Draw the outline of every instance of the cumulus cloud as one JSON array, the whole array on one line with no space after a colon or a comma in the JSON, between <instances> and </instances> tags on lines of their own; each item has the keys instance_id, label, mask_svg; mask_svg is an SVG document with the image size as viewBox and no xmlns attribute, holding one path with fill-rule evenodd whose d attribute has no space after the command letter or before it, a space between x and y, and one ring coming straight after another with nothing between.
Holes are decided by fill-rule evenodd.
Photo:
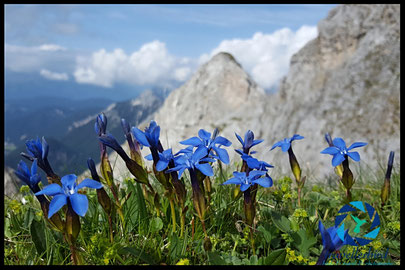
<instances>
[{"instance_id":1,"label":"cumulus cloud","mask_svg":"<svg viewBox=\"0 0 405 270\"><path fill-rule=\"evenodd\" d=\"M119 48L109 52L104 49L99 50L93 53L91 57L78 57L76 62L77 64L74 73L74 77L78 83L84 83L93 84L105 87L111 87L118 82L123 82L131 84L142 85L152 84L162 86L166 86L176 81L184 81L189 77L197 62L187 58L179 58L169 53L164 42L156 41L144 44L138 51L127 54Z\"/></svg>"},{"instance_id":2,"label":"cumulus cloud","mask_svg":"<svg viewBox=\"0 0 405 270\"><path fill-rule=\"evenodd\" d=\"M53 72L46 69L41 69L40 71L40 75L47 79L52 80L60 80L65 81L69 78L67 73L63 73Z\"/></svg>"},{"instance_id":3,"label":"cumulus cloud","mask_svg":"<svg viewBox=\"0 0 405 270\"><path fill-rule=\"evenodd\" d=\"M220 52L226 52L230 53L241 63L243 67L259 85L266 89L270 89L277 86L280 80L288 71L289 63L291 56L304 46L309 41L313 39L317 36L317 28L314 26L303 26L295 32L286 27L269 34L264 34L260 32L255 33L251 39L240 39L224 40L214 49L210 53L202 55L199 60L200 64L207 61L214 55Z\"/></svg>"}]
</instances>

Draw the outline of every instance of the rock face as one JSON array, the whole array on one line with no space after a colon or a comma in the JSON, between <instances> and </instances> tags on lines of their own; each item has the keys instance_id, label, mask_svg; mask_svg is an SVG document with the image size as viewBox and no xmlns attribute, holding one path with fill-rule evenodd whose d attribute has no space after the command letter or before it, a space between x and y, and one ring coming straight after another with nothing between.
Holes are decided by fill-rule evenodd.
<instances>
[{"instance_id":1,"label":"rock face","mask_svg":"<svg viewBox=\"0 0 405 270\"><path fill-rule=\"evenodd\" d=\"M4 170L4 195L10 197L10 198L14 198L18 192L21 181L15 176L12 169L8 167L5 167Z\"/></svg>"},{"instance_id":2,"label":"rock face","mask_svg":"<svg viewBox=\"0 0 405 270\"><path fill-rule=\"evenodd\" d=\"M319 36L311 41L292 57L289 72L283 80L277 93L272 95L266 95L229 53L219 53L199 69L190 80L170 94L156 114L140 125L141 130L153 118L161 127L161 142L165 148L173 147L174 152L184 147L177 142L197 135L199 128L212 132L216 126L222 135L229 139L233 144L228 149L231 158L236 156L234 150L241 147L234 134L236 132L243 137L248 128L255 132L255 138L265 141L254 148L257 158L262 159L276 166L272 171L272 175L278 176L282 173L290 172L287 154L278 149L268 152L272 145L279 140L297 133L306 138L293 143L293 148L302 168L311 181L322 180L326 174L332 173L331 156L319 154L327 145L324 139L325 132L329 132L333 137L341 137L346 140L347 146L356 141L368 142L367 146L359 149L363 166L369 166L373 172L379 168L378 163L385 167L390 150L396 151L396 161L399 161L400 138L399 134L400 52L399 44L400 38L399 24L400 16L399 5L341 5L330 11L328 17L318 23ZM118 171L127 172L125 166L118 157L116 165ZM115 160L116 155L112 154L110 160ZM145 155L149 154L148 149L144 149Z\"/></svg>"},{"instance_id":3,"label":"rock face","mask_svg":"<svg viewBox=\"0 0 405 270\"><path fill-rule=\"evenodd\" d=\"M327 131L334 137L343 137L348 145L356 141L369 142L367 146L359 149L363 165L368 165L373 170L378 169L377 164L386 165L390 150L396 151L396 160L399 161L400 140L399 128L400 112L399 98L400 92L400 12L399 5L344 5L331 10L327 18L319 22L318 27L319 36L310 42L292 57L289 74L284 78L278 93L271 99L271 106L267 106L262 121L271 116L271 124L265 127L264 134L272 141L298 132L306 138L294 144L294 150L314 175L320 176L330 168L330 158L318 153L327 146L322 135Z\"/></svg>"},{"instance_id":4,"label":"rock face","mask_svg":"<svg viewBox=\"0 0 405 270\"><path fill-rule=\"evenodd\" d=\"M155 119L162 129L161 139L163 146L172 147L176 150L183 147L178 142L193 136L197 136L198 130L202 128L210 132L216 127L220 130L220 134L230 139L235 137L234 132L240 133L244 133L246 128L255 128L257 119L263 114L264 110L265 101L267 97L263 89L258 86L229 53L219 53L197 71L192 78L181 87L171 93L165 101L161 109L155 114Z\"/></svg>"}]
</instances>

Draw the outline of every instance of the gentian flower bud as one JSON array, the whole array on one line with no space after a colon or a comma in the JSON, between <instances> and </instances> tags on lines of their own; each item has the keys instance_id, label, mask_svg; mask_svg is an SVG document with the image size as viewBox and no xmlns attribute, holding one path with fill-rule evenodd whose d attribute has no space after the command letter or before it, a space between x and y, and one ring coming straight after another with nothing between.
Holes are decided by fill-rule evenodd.
<instances>
[{"instance_id":1,"label":"gentian flower bud","mask_svg":"<svg viewBox=\"0 0 405 270\"><path fill-rule=\"evenodd\" d=\"M121 120L121 124L130 149L130 153L131 159L133 159L139 165L143 167L144 165L142 157L141 150L139 142L135 139L134 139L130 129L130 125L129 124L126 120L122 118Z\"/></svg>"},{"instance_id":2,"label":"gentian flower bud","mask_svg":"<svg viewBox=\"0 0 405 270\"><path fill-rule=\"evenodd\" d=\"M112 207L110 198L103 187L99 189L97 189L97 195L98 201L103 208L106 213L110 215L111 213ZM100 182L100 179L98 175L96 170L94 161L90 158L87 161L88 167L94 180Z\"/></svg>"},{"instance_id":3,"label":"gentian flower bud","mask_svg":"<svg viewBox=\"0 0 405 270\"><path fill-rule=\"evenodd\" d=\"M47 158L49 150L49 146L44 137L42 137L42 144L38 137L36 140L27 140L26 143L26 147L28 154L23 152L20 154L24 157L30 160L30 161L34 161L34 159L36 159L39 167L46 173L47 177L49 183L56 183L60 184L60 177L54 173L49 163Z\"/></svg>"},{"instance_id":4,"label":"gentian flower bud","mask_svg":"<svg viewBox=\"0 0 405 270\"><path fill-rule=\"evenodd\" d=\"M394 151L391 151L389 156L387 168L385 178L384 183L381 190L381 196L382 206L384 206L388 200L390 193L390 181L393 164L394 158Z\"/></svg>"},{"instance_id":5,"label":"gentian flower bud","mask_svg":"<svg viewBox=\"0 0 405 270\"><path fill-rule=\"evenodd\" d=\"M18 165L17 171L15 171L16 176L29 186L33 193L39 192L40 190L38 184L41 180L40 176L37 172L37 159L34 160L31 167L31 173L24 161L20 161ZM44 216L58 231L63 231L63 223L59 215L55 215L50 218L48 216L49 202L47 198L43 195L35 195L39 202L40 202L41 208L44 214Z\"/></svg>"},{"instance_id":6,"label":"gentian flower bud","mask_svg":"<svg viewBox=\"0 0 405 270\"><path fill-rule=\"evenodd\" d=\"M148 181L148 176L144 169L133 160L128 157L128 156L123 149L116 140L111 134L107 134L109 135L103 135L99 136L99 140L105 145L111 148L117 152L124 161L131 174L135 176L136 177L135 181L146 184L150 181Z\"/></svg>"}]
</instances>

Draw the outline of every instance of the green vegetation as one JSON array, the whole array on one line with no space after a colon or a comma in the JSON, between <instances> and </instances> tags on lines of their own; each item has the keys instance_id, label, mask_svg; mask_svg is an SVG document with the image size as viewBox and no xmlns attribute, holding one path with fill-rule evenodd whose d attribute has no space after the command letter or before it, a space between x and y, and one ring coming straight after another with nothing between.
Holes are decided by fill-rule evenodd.
<instances>
[{"instance_id":1,"label":"green vegetation","mask_svg":"<svg viewBox=\"0 0 405 270\"><path fill-rule=\"evenodd\" d=\"M173 232L169 201L163 195L164 189L155 178L152 182L153 188L161 194L159 203L161 214L157 216L155 206L145 199L141 184L129 179L125 180L119 187L120 198L127 198L122 208L126 226L120 226L118 214L113 221L114 238L111 244L108 218L97 200L96 190L86 189L89 202L88 212L81 220L81 229L77 241L77 251L82 259L83 264L96 265L112 264L117 265L150 264L236 265L289 264L300 265L315 264L323 247L318 225L320 219L326 228L334 225L334 220L339 209L346 204L345 188L337 180L338 176L334 175L330 185L311 185L310 177L302 191L301 208L297 204L297 193L295 184L288 176L275 179L272 188L258 189L254 236L255 252L253 253L250 241L250 229L244 222L243 200L240 199L239 187L219 185L231 177L233 169L239 168L242 164L236 164L214 169L215 175L211 178L212 186L210 203L205 222L210 243L204 242L204 233L194 209L191 194L190 180L186 174L183 179L187 189L185 233L180 238L180 213L176 207L177 227ZM14 198L5 198L4 213L4 265L59 265L71 264L71 251L60 233L53 230L48 222L44 220L40 205L27 186L23 186L20 191L22 196ZM381 229L376 239L367 245L360 247L358 252L365 253L371 250L385 253L388 247L388 258L354 260L350 258L329 259L326 264L356 264L381 263L400 264L400 179L399 168L394 168L391 180L391 194L385 206L381 208L380 192L384 179L384 171L375 173L373 179L368 179L366 170L359 175L352 189L352 199L367 202L377 210L381 219ZM345 246L339 252L352 254L354 247Z\"/></svg>"}]
</instances>

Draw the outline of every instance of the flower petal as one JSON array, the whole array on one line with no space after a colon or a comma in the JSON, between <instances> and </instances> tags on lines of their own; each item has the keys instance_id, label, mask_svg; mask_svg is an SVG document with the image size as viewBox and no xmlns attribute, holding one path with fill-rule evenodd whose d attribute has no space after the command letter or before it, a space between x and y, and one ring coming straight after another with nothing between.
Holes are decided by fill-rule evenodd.
<instances>
[{"instance_id":1,"label":"flower petal","mask_svg":"<svg viewBox=\"0 0 405 270\"><path fill-rule=\"evenodd\" d=\"M248 130L245 135L245 141L244 148L250 148L252 146L254 138L254 133L250 130Z\"/></svg>"},{"instance_id":2,"label":"flower petal","mask_svg":"<svg viewBox=\"0 0 405 270\"><path fill-rule=\"evenodd\" d=\"M179 169L178 174L178 179L180 179L183 173L186 168L184 165L183 167Z\"/></svg>"},{"instance_id":3,"label":"flower petal","mask_svg":"<svg viewBox=\"0 0 405 270\"><path fill-rule=\"evenodd\" d=\"M60 194L64 194L63 190L61 186L55 183L48 185L45 187L40 191L34 194L37 195L43 195L54 196Z\"/></svg>"},{"instance_id":4,"label":"flower petal","mask_svg":"<svg viewBox=\"0 0 405 270\"><path fill-rule=\"evenodd\" d=\"M31 175L33 175L37 174L37 159L35 159L32 164L31 169Z\"/></svg>"},{"instance_id":5,"label":"flower petal","mask_svg":"<svg viewBox=\"0 0 405 270\"><path fill-rule=\"evenodd\" d=\"M329 147L325 149L321 152L319 153L323 154L327 154L334 155L340 152L340 151L337 147L333 146L331 147Z\"/></svg>"},{"instance_id":6,"label":"flower petal","mask_svg":"<svg viewBox=\"0 0 405 270\"><path fill-rule=\"evenodd\" d=\"M272 147L270 150L270 151L277 147L280 147L283 142L283 140L276 142Z\"/></svg>"},{"instance_id":7,"label":"flower petal","mask_svg":"<svg viewBox=\"0 0 405 270\"><path fill-rule=\"evenodd\" d=\"M234 171L233 174L235 177L241 178L246 177L246 173L244 172L242 172Z\"/></svg>"},{"instance_id":8,"label":"flower petal","mask_svg":"<svg viewBox=\"0 0 405 270\"><path fill-rule=\"evenodd\" d=\"M32 175L30 178L30 185L32 186L36 186L41 180L41 178L39 174L34 174L36 175Z\"/></svg>"},{"instance_id":9,"label":"flower petal","mask_svg":"<svg viewBox=\"0 0 405 270\"><path fill-rule=\"evenodd\" d=\"M238 149L234 149L239 155L243 155L244 153L243 154L242 150Z\"/></svg>"},{"instance_id":10,"label":"flower petal","mask_svg":"<svg viewBox=\"0 0 405 270\"><path fill-rule=\"evenodd\" d=\"M218 156L221 161L225 164L229 164L230 160L229 161L229 156L226 150L224 149L222 149L218 147L213 147L214 150Z\"/></svg>"},{"instance_id":11,"label":"flower petal","mask_svg":"<svg viewBox=\"0 0 405 270\"><path fill-rule=\"evenodd\" d=\"M244 143L243 140L235 131L235 134L237 138L240 142L242 145L243 147Z\"/></svg>"},{"instance_id":12,"label":"flower petal","mask_svg":"<svg viewBox=\"0 0 405 270\"><path fill-rule=\"evenodd\" d=\"M84 216L86 213L88 209L88 201L87 196L82 194L77 193L73 193L69 198L73 209L79 216Z\"/></svg>"},{"instance_id":13,"label":"flower petal","mask_svg":"<svg viewBox=\"0 0 405 270\"><path fill-rule=\"evenodd\" d=\"M283 152L289 151L288 150L291 146L291 144L287 142L284 142L284 140L281 144L281 148Z\"/></svg>"},{"instance_id":14,"label":"flower petal","mask_svg":"<svg viewBox=\"0 0 405 270\"><path fill-rule=\"evenodd\" d=\"M345 159L344 155L340 154L342 153L338 153L334 155L332 159L332 166L336 167L337 166L341 164Z\"/></svg>"},{"instance_id":15,"label":"flower petal","mask_svg":"<svg viewBox=\"0 0 405 270\"><path fill-rule=\"evenodd\" d=\"M258 176L261 176L266 174L266 172L264 171L259 171L255 170L257 171L251 171L249 174L249 178L252 179Z\"/></svg>"},{"instance_id":16,"label":"flower petal","mask_svg":"<svg viewBox=\"0 0 405 270\"><path fill-rule=\"evenodd\" d=\"M149 143L152 143L154 147L157 147L159 141L160 131L160 126L156 126L153 130L152 135L151 133L152 138L152 142Z\"/></svg>"},{"instance_id":17,"label":"flower petal","mask_svg":"<svg viewBox=\"0 0 405 270\"><path fill-rule=\"evenodd\" d=\"M168 160L162 160L162 159L158 161L156 165L156 170L159 171L163 171L168 166L169 162Z\"/></svg>"},{"instance_id":18,"label":"flower petal","mask_svg":"<svg viewBox=\"0 0 405 270\"><path fill-rule=\"evenodd\" d=\"M153 160L152 154L150 154L144 157L146 160L151 160L149 161Z\"/></svg>"},{"instance_id":19,"label":"flower petal","mask_svg":"<svg viewBox=\"0 0 405 270\"><path fill-rule=\"evenodd\" d=\"M98 189L103 187L101 183L97 181L90 179L84 179L82 182L77 185L77 190L82 188L85 187L91 188Z\"/></svg>"},{"instance_id":20,"label":"flower petal","mask_svg":"<svg viewBox=\"0 0 405 270\"><path fill-rule=\"evenodd\" d=\"M59 194L61 195L56 195L52 200L49 205L48 218L48 219L50 218L65 205L67 204L67 198L65 194Z\"/></svg>"},{"instance_id":21,"label":"flower petal","mask_svg":"<svg viewBox=\"0 0 405 270\"><path fill-rule=\"evenodd\" d=\"M248 184L242 183L240 187L240 190L243 192L247 190L250 186L252 184Z\"/></svg>"},{"instance_id":22,"label":"flower petal","mask_svg":"<svg viewBox=\"0 0 405 270\"><path fill-rule=\"evenodd\" d=\"M304 138L304 137L298 134L294 134L291 138L291 141L296 140L300 140Z\"/></svg>"},{"instance_id":23,"label":"flower petal","mask_svg":"<svg viewBox=\"0 0 405 270\"><path fill-rule=\"evenodd\" d=\"M337 147L342 150L345 149L346 149L346 145L345 141L341 138L337 137L338 138L333 139L333 144Z\"/></svg>"},{"instance_id":24,"label":"flower petal","mask_svg":"<svg viewBox=\"0 0 405 270\"><path fill-rule=\"evenodd\" d=\"M255 158L248 156L250 157L246 159L247 164L249 168L254 169L255 169L259 168L260 164L260 162Z\"/></svg>"},{"instance_id":25,"label":"flower petal","mask_svg":"<svg viewBox=\"0 0 405 270\"><path fill-rule=\"evenodd\" d=\"M21 180L27 184L28 184L31 174L28 168L28 167L25 162L21 160L18 165L17 170L15 173ZM36 160L35 158L34 162Z\"/></svg>"},{"instance_id":26,"label":"flower petal","mask_svg":"<svg viewBox=\"0 0 405 270\"><path fill-rule=\"evenodd\" d=\"M214 144L217 144L222 145L227 147L233 144L227 139L221 136L219 136L214 139Z\"/></svg>"},{"instance_id":27,"label":"flower petal","mask_svg":"<svg viewBox=\"0 0 405 270\"><path fill-rule=\"evenodd\" d=\"M353 159L353 160L357 162L360 161L360 156L358 152L348 152L347 155Z\"/></svg>"},{"instance_id":28,"label":"flower petal","mask_svg":"<svg viewBox=\"0 0 405 270\"><path fill-rule=\"evenodd\" d=\"M259 139L261 140L254 140L251 146L252 147L258 144L259 144L265 140Z\"/></svg>"},{"instance_id":29,"label":"flower petal","mask_svg":"<svg viewBox=\"0 0 405 270\"><path fill-rule=\"evenodd\" d=\"M195 166L197 169L201 171L204 175L208 176L212 176L214 175L213 170L210 164L206 163L202 164L197 163Z\"/></svg>"},{"instance_id":30,"label":"flower petal","mask_svg":"<svg viewBox=\"0 0 405 270\"><path fill-rule=\"evenodd\" d=\"M74 182L76 181L77 177L75 174L68 174L70 175L66 175L61 178L61 182L64 188L65 187L69 187L73 186Z\"/></svg>"},{"instance_id":31,"label":"flower petal","mask_svg":"<svg viewBox=\"0 0 405 270\"><path fill-rule=\"evenodd\" d=\"M135 127L132 127L131 131L137 141L144 146L149 147L150 147L150 145L148 141L144 132L139 129Z\"/></svg>"},{"instance_id":32,"label":"flower petal","mask_svg":"<svg viewBox=\"0 0 405 270\"><path fill-rule=\"evenodd\" d=\"M186 145L190 145L195 146L195 147L200 145L203 144L203 143L200 138L196 137L192 137L190 138L180 142L180 144Z\"/></svg>"},{"instance_id":33,"label":"flower petal","mask_svg":"<svg viewBox=\"0 0 405 270\"><path fill-rule=\"evenodd\" d=\"M221 184L222 185L235 184L240 185L242 183L240 179L236 177L235 177L228 179L228 180Z\"/></svg>"},{"instance_id":34,"label":"flower petal","mask_svg":"<svg viewBox=\"0 0 405 270\"><path fill-rule=\"evenodd\" d=\"M266 188L271 187L273 185L273 181L272 181L271 177L267 176L268 177L263 177L253 180L252 183L258 184Z\"/></svg>"},{"instance_id":35,"label":"flower petal","mask_svg":"<svg viewBox=\"0 0 405 270\"><path fill-rule=\"evenodd\" d=\"M208 132L203 129L200 129L198 132L199 137L204 140L207 141L211 138L211 133Z\"/></svg>"},{"instance_id":36,"label":"flower petal","mask_svg":"<svg viewBox=\"0 0 405 270\"><path fill-rule=\"evenodd\" d=\"M49 150L49 146L44 137L42 137L42 158L43 160L47 158Z\"/></svg>"},{"instance_id":37,"label":"flower petal","mask_svg":"<svg viewBox=\"0 0 405 270\"><path fill-rule=\"evenodd\" d=\"M202 145L198 147L192 156L192 158L190 158L194 161L192 162L196 162L198 161L202 158L206 156L208 153L208 152L207 148L203 145Z\"/></svg>"},{"instance_id":38,"label":"flower petal","mask_svg":"<svg viewBox=\"0 0 405 270\"><path fill-rule=\"evenodd\" d=\"M359 147L362 147L368 144L364 142L356 142L354 143L348 148L347 147L347 151L351 150L351 149Z\"/></svg>"}]
</instances>

